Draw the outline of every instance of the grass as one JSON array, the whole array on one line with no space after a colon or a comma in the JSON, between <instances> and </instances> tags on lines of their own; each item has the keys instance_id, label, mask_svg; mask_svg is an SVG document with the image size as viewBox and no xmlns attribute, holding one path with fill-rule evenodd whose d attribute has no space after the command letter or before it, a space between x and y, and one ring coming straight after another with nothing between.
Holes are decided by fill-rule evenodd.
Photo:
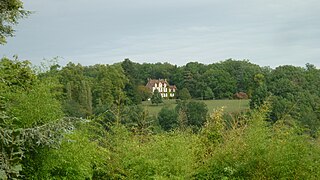
<instances>
[{"instance_id":1,"label":"grass","mask_svg":"<svg viewBox=\"0 0 320 180\"><path fill-rule=\"evenodd\" d=\"M210 114L214 109L219 108L223 106L226 113L227 112L239 112L244 110L249 109L249 101L251 100L198 100L196 101L201 101L205 103L207 106ZM151 101L146 101L142 102L142 106L148 111L150 115L155 115L156 117L159 111L160 111L162 107L167 106L170 108L175 108L177 104L176 105L176 100L172 99L173 100L164 100L164 103L158 105L158 106L151 103Z\"/></svg>"}]
</instances>

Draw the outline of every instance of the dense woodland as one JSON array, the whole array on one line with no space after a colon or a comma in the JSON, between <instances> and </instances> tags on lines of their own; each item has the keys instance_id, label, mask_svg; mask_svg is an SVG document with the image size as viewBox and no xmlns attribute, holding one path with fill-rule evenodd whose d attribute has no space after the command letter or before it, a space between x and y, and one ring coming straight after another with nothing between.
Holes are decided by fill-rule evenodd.
<instances>
[{"instance_id":1,"label":"dense woodland","mask_svg":"<svg viewBox=\"0 0 320 180\"><path fill-rule=\"evenodd\" d=\"M128 59L112 65L99 64L91 66L69 63L65 67L53 62L35 68L29 61L14 59L2 58L0 62L0 93L1 99L0 134L1 138L0 175L2 179L20 178L25 179L145 179L153 178L160 179L216 179L229 178L272 179L285 178L318 179L320 170L318 165L320 154L319 144L320 112L320 70L308 63L305 67L281 66L274 69L253 64L246 60L227 60L207 65L195 62L191 62L183 66L178 66L167 63L145 64L134 63ZM148 78L157 78L166 79L177 86L179 98L175 109L163 107L157 116L152 116L139 104L153 95L144 87ZM251 110L227 114L223 112L223 108L215 110L213 114L208 114L208 109L201 99L234 99L247 97L251 99L250 104ZM240 91L247 96L236 96Z\"/></svg>"},{"instance_id":2,"label":"dense woodland","mask_svg":"<svg viewBox=\"0 0 320 180\"><path fill-rule=\"evenodd\" d=\"M47 62L40 66L33 65L28 61L22 61L16 56L11 59L3 56L0 61L0 179L222 179L320 179L320 70L310 63L303 67L297 67L289 65L273 68L256 65L247 60L238 60L230 59L210 64L203 64L196 62L190 62L182 66L178 66L167 63L136 63L128 59L112 65L100 64L85 66L71 62L64 66L54 61ZM141 106L141 102L150 98L156 107L163 101L156 92L152 94L145 86L148 78L157 79L165 79L179 88L175 108L163 107L157 116L151 115ZM0 44L6 44L6 38L14 35L13 26L22 18L31 13L24 10L21 0L2 0L0 4ZM250 98L250 110L226 113L222 107L209 112L203 100L226 99L245 99Z\"/></svg>"}]
</instances>

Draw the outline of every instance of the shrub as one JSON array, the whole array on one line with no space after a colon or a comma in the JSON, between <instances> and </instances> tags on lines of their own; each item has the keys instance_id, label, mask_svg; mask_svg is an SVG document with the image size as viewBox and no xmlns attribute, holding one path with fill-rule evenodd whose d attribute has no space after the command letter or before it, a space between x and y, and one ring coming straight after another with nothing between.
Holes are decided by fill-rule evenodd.
<instances>
[{"instance_id":1,"label":"shrub","mask_svg":"<svg viewBox=\"0 0 320 180\"><path fill-rule=\"evenodd\" d=\"M134 136L122 126L116 126L112 127L108 137L111 153L110 160L107 162L108 166L108 175L104 177L107 179L189 179L191 176L197 164L197 153L201 150L199 140L195 134L176 131L168 133L165 133L149 136L149 139L144 139L142 141L140 136Z\"/></svg>"},{"instance_id":2,"label":"shrub","mask_svg":"<svg viewBox=\"0 0 320 180\"><path fill-rule=\"evenodd\" d=\"M176 111L180 113L178 114L182 114L179 112L183 112L186 116L186 125L193 128L193 129L196 133L204 124L206 120L207 116L208 109L205 103L204 102L190 101L183 101L176 106Z\"/></svg>"},{"instance_id":3,"label":"shrub","mask_svg":"<svg viewBox=\"0 0 320 180\"><path fill-rule=\"evenodd\" d=\"M163 107L158 114L158 121L161 127L166 131L168 131L174 129L178 124L178 115L174 109L171 109L167 107Z\"/></svg>"},{"instance_id":4,"label":"shrub","mask_svg":"<svg viewBox=\"0 0 320 180\"><path fill-rule=\"evenodd\" d=\"M320 160L320 150L309 137L302 135L299 127L293 122L286 121L278 122L272 126L265 121L266 115L266 111L258 111L253 113L249 119L247 124L229 131L224 134L223 142L214 148L211 155L204 160L204 164L200 166L193 178L200 179L318 179L320 176L320 167L317 165Z\"/></svg>"}]
</instances>

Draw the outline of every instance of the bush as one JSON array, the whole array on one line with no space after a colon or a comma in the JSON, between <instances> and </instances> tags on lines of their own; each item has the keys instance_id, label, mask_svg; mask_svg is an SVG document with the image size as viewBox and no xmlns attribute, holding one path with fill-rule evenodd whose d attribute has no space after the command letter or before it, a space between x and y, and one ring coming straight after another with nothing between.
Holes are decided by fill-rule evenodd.
<instances>
[{"instance_id":1,"label":"bush","mask_svg":"<svg viewBox=\"0 0 320 180\"><path fill-rule=\"evenodd\" d=\"M207 116L208 109L205 103L204 102L190 101L183 101L176 106L176 111L179 112L184 112L182 113L186 115L186 125L193 128L193 129L196 133L204 124L206 120Z\"/></svg>"},{"instance_id":2,"label":"bush","mask_svg":"<svg viewBox=\"0 0 320 180\"><path fill-rule=\"evenodd\" d=\"M109 156L109 154L107 150L98 145L98 143L90 140L88 134L83 130L75 130L72 134L68 134L58 149L38 149L38 152L32 156L29 155L25 161L26 161L24 174L25 174L27 179L75 179L73 180L82 179L91 179L97 174L104 174L106 168L105 163Z\"/></svg>"},{"instance_id":3,"label":"bush","mask_svg":"<svg viewBox=\"0 0 320 180\"><path fill-rule=\"evenodd\" d=\"M224 134L222 143L214 148L209 157L204 160L203 166L200 166L193 178L200 179L318 179L320 176L320 167L317 165L320 160L320 148L316 146L307 136L301 134L301 129L292 122L286 121L278 122L272 126L265 121L266 117L266 112L254 112L246 125L240 127L236 127L232 130Z\"/></svg>"},{"instance_id":4,"label":"bush","mask_svg":"<svg viewBox=\"0 0 320 180\"><path fill-rule=\"evenodd\" d=\"M189 179L191 176L196 166L198 158L197 159L197 154L201 149L199 145L199 140L197 136L191 133L176 132L164 133L150 136L147 138L142 139L138 136L134 136L130 133L122 126L113 126L108 137L109 141L111 154L110 159L107 164L109 172L107 176L104 177L107 179Z\"/></svg>"},{"instance_id":5,"label":"bush","mask_svg":"<svg viewBox=\"0 0 320 180\"><path fill-rule=\"evenodd\" d=\"M178 115L174 109L171 109L167 107L163 107L158 114L158 121L161 127L166 131L168 131L174 129L178 124Z\"/></svg>"}]
</instances>

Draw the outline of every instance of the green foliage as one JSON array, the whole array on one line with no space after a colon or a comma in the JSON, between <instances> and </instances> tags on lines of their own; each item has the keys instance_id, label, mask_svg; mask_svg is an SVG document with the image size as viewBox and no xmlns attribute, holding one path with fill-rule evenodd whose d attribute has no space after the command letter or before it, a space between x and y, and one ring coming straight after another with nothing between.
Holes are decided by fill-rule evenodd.
<instances>
[{"instance_id":1,"label":"green foliage","mask_svg":"<svg viewBox=\"0 0 320 180\"><path fill-rule=\"evenodd\" d=\"M9 93L5 95L6 101L6 108L9 115L16 118L14 124L11 125L14 127L20 127L24 128L27 127L31 127L35 125L39 125L58 120L63 117L63 111L62 113L60 102L56 100L54 96L50 91L55 86L54 82L44 82L42 81L35 85L34 85L32 89L27 92L23 93Z\"/></svg>"},{"instance_id":2,"label":"green foliage","mask_svg":"<svg viewBox=\"0 0 320 180\"><path fill-rule=\"evenodd\" d=\"M189 179L197 162L197 154L200 150L200 147L198 146L199 140L195 135L187 133L174 132L150 136L142 141L140 137L132 136L124 127L118 126L112 127L108 137L111 154L110 159L107 164L108 164L109 175L104 177L107 179Z\"/></svg>"},{"instance_id":3,"label":"green foliage","mask_svg":"<svg viewBox=\"0 0 320 180\"><path fill-rule=\"evenodd\" d=\"M312 135L315 135L318 130L319 130L320 126L319 122L320 116L319 106L320 102L318 87L316 83L320 70L316 69L309 64L306 69L298 67L290 66L281 66L272 71L268 80L267 86L270 91L275 97L272 98L272 102L273 106L271 114L271 119L274 121L280 120L286 117L289 117L299 121L303 125L307 127Z\"/></svg>"},{"instance_id":4,"label":"green foliage","mask_svg":"<svg viewBox=\"0 0 320 180\"><path fill-rule=\"evenodd\" d=\"M95 174L99 174L104 173L105 169L105 163L109 156L107 150L99 146L97 142L90 141L89 136L83 131L77 130L69 134L65 137L58 149L43 149L39 151L36 159L29 159L27 160L39 165L37 170L33 176L30 176L27 178L34 179L92 179Z\"/></svg>"},{"instance_id":5,"label":"green foliage","mask_svg":"<svg viewBox=\"0 0 320 180\"><path fill-rule=\"evenodd\" d=\"M210 89L212 88L206 87L204 91L204 94L203 99L206 100L213 99L214 98L214 94L212 90Z\"/></svg>"},{"instance_id":6,"label":"green foliage","mask_svg":"<svg viewBox=\"0 0 320 180\"><path fill-rule=\"evenodd\" d=\"M69 63L64 67L58 70L57 65L51 66L49 71L41 74L41 76L58 78L63 87L59 90L62 95L61 100L63 105L63 109L66 115L77 117L87 117L94 114L97 115L106 111L114 104L120 103L124 104L128 104L127 98L123 90L125 87L128 80L124 73L122 68L119 64L109 65L102 65L98 64L93 66L83 66L79 64Z\"/></svg>"},{"instance_id":7,"label":"green foliage","mask_svg":"<svg viewBox=\"0 0 320 180\"><path fill-rule=\"evenodd\" d=\"M0 45L6 43L6 37L11 37L14 35L14 31L12 26L17 24L19 19L23 18L29 15L31 13L30 12L23 9L23 2L19 0L2 0L0 3Z\"/></svg>"},{"instance_id":8,"label":"green foliage","mask_svg":"<svg viewBox=\"0 0 320 180\"><path fill-rule=\"evenodd\" d=\"M219 69L210 69L203 74L204 81L208 83L208 86L211 90L212 88L213 93L217 99L227 98L231 98L232 96L235 92L236 82L232 76L226 71Z\"/></svg>"},{"instance_id":9,"label":"green foliage","mask_svg":"<svg viewBox=\"0 0 320 180\"><path fill-rule=\"evenodd\" d=\"M179 97L178 95L179 99L184 100L192 99L191 98L191 96L188 89L186 88L184 88L180 90L179 93Z\"/></svg>"},{"instance_id":10,"label":"green foliage","mask_svg":"<svg viewBox=\"0 0 320 180\"><path fill-rule=\"evenodd\" d=\"M262 85L257 86L254 90L251 97L250 102L250 108L252 109L260 107L267 99L268 95L267 86L264 84L260 84Z\"/></svg>"},{"instance_id":11,"label":"green foliage","mask_svg":"<svg viewBox=\"0 0 320 180\"><path fill-rule=\"evenodd\" d=\"M173 129L178 126L178 116L177 112L173 109L171 109L167 107L163 107L160 111L158 115L158 121L160 126L166 131L172 130Z\"/></svg>"},{"instance_id":12,"label":"green foliage","mask_svg":"<svg viewBox=\"0 0 320 180\"><path fill-rule=\"evenodd\" d=\"M31 63L28 61L19 61L16 56L15 59L11 60L7 58L2 58L0 62L0 84L1 86L0 93L4 93L9 91L11 92L22 91L26 91L30 89L33 85L37 79L35 74L31 68Z\"/></svg>"},{"instance_id":13,"label":"green foliage","mask_svg":"<svg viewBox=\"0 0 320 180\"><path fill-rule=\"evenodd\" d=\"M179 112L181 111L182 112L186 115L186 125L191 127L195 132L199 130L204 124L206 120L207 116L208 109L205 103L204 102L190 101L181 101L176 107L176 111Z\"/></svg>"},{"instance_id":14,"label":"green foliage","mask_svg":"<svg viewBox=\"0 0 320 180\"><path fill-rule=\"evenodd\" d=\"M223 135L225 132L226 125L223 118L224 113L223 112L223 108L216 110L212 113L211 113L210 117L208 117L204 126L202 130L201 131L202 140L209 150L212 143L212 145L217 145L217 144L222 142L223 138Z\"/></svg>"},{"instance_id":15,"label":"green foliage","mask_svg":"<svg viewBox=\"0 0 320 180\"><path fill-rule=\"evenodd\" d=\"M320 160L320 152L319 129L320 125L319 70L309 64L304 68L288 66L279 67L274 70L261 68L246 61L228 60L224 62L208 65L193 62L181 67L174 66L167 63L147 64L139 64L126 60L122 64L83 66L71 63L61 68L56 64L45 71L35 72L28 61L21 62L4 58L0 62L0 179L22 178L27 179L318 179L320 170L318 164ZM247 112L229 115L227 120L222 109L213 111L211 116L207 116L208 110L206 103L210 108L225 105L227 112L237 112L248 108L248 101L176 101L172 100L164 101L171 107L152 106L150 102L148 107L158 108L151 117L143 107L135 105L137 99L148 97L147 90L143 85L146 79L151 78L168 78L183 91L189 91L188 98L211 99L214 91L215 98L229 98L236 92L247 92L251 97L252 107L258 107ZM68 118L60 119L63 115L60 103L65 107L64 111L69 115L83 117L92 116L93 121ZM263 103L269 93L271 106ZM166 131L160 131L159 125ZM159 91L157 95L162 100Z\"/></svg>"},{"instance_id":16,"label":"green foliage","mask_svg":"<svg viewBox=\"0 0 320 180\"><path fill-rule=\"evenodd\" d=\"M0 110L5 111L7 115L14 118L9 119L12 121L0 122L2 127L25 128L31 127L35 125L40 125L57 120L63 117L60 104L55 98L55 95L51 91L57 87L58 83L53 79L48 79L38 80L35 74L30 67L30 63L26 61L21 62L17 60L10 60L6 58L3 58L0 63L1 74L3 72L2 80L0 83L5 91L0 91L2 109Z\"/></svg>"},{"instance_id":17,"label":"green foliage","mask_svg":"<svg viewBox=\"0 0 320 180\"><path fill-rule=\"evenodd\" d=\"M149 116L148 112L145 110L140 106L134 105L130 105L132 106L125 106L124 108L122 113L121 111L121 123L123 124L130 130L136 134L144 135L151 134L155 124L155 121L153 117Z\"/></svg>"},{"instance_id":18,"label":"green foliage","mask_svg":"<svg viewBox=\"0 0 320 180\"><path fill-rule=\"evenodd\" d=\"M210 149L211 151L210 156L205 159L203 166L200 167L194 177L197 179L292 179L317 179L319 176L319 166L315 165L319 162L319 155L320 151L319 147L315 146L313 141L306 136L302 135L300 128L290 121L279 121L271 127L265 120L267 116L268 109L264 107L260 111L254 112L248 120L246 124L241 125L237 124L231 131L227 131L223 136L223 143Z\"/></svg>"},{"instance_id":19,"label":"green foliage","mask_svg":"<svg viewBox=\"0 0 320 180\"><path fill-rule=\"evenodd\" d=\"M145 86L141 85L140 85L136 88L138 88L139 97L140 96L142 101L146 101L147 100L152 96L152 94L150 90L150 89Z\"/></svg>"},{"instance_id":20,"label":"green foliage","mask_svg":"<svg viewBox=\"0 0 320 180\"><path fill-rule=\"evenodd\" d=\"M33 152L36 148L47 147L54 148L58 147L63 137L64 133L70 132L74 127L74 125L77 121L74 119L63 119L53 123L48 123L44 125L30 128L22 129L23 128L16 129L12 129L0 127L0 135L1 139L0 144L0 171L5 177L10 179L15 178L22 178L20 171L24 170L23 169L23 160L29 153Z\"/></svg>"},{"instance_id":21,"label":"green foliage","mask_svg":"<svg viewBox=\"0 0 320 180\"><path fill-rule=\"evenodd\" d=\"M229 81L233 83L232 81L235 81L236 85L235 92L245 92L249 94L250 96L250 92L253 88L255 83L253 80L254 76L259 73L262 73L262 68L255 64L250 63L248 60L241 60L243 61L238 60L228 59L217 64L217 69L222 69L230 74L230 76Z\"/></svg>"},{"instance_id":22,"label":"green foliage","mask_svg":"<svg viewBox=\"0 0 320 180\"><path fill-rule=\"evenodd\" d=\"M124 74L125 74L129 81L125 85L125 90L128 97L130 101L130 103L137 104L141 103L141 101L146 97L141 97L144 96L140 94L141 91L139 90L142 90L137 87L141 84L140 83L138 78L140 73L137 68L137 64L135 63L134 63L128 59L125 59L121 64L122 69L124 70Z\"/></svg>"},{"instance_id":23,"label":"green foliage","mask_svg":"<svg viewBox=\"0 0 320 180\"><path fill-rule=\"evenodd\" d=\"M161 103L163 103L162 97L158 90L157 89L153 92L153 96L152 94L151 100L152 104L156 104L157 105Z\"/></svg>"}]
</instances>

